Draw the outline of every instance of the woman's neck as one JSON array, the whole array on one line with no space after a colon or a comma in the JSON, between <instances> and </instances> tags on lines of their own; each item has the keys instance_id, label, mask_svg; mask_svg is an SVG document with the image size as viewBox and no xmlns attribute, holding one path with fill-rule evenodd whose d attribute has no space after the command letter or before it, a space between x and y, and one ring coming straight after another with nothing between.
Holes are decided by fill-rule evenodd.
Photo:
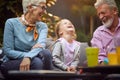
<instances>
[{"instance_id":1,"label":"woman's neck","mask_svg":"<svg viewBox=\"0 0 120 80\"><path fill-rule=\"evenodd\" d=\"M24 16L25 20L30 24L35 24L35 21L29 13L25 15Z\"/></svg>"}]
</instances>

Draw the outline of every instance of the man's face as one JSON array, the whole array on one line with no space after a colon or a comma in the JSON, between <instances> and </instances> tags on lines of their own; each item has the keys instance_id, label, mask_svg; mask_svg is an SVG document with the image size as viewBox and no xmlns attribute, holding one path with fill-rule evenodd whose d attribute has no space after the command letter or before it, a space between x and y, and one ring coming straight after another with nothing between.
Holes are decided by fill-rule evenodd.
<instances>
[{"instance_id":1,"label":"man's face","mask_svg":"<svg viewBox=\"0 0 120 80\"><path fill-rule=\"evenodd\" d=\"M100 6L97 8L97 14L99 18L102 22L104 26L109 27L113 24L114 16L115 10L114 9L109 7L107 4L104 4Z\"/></svg>"}]
</instances>

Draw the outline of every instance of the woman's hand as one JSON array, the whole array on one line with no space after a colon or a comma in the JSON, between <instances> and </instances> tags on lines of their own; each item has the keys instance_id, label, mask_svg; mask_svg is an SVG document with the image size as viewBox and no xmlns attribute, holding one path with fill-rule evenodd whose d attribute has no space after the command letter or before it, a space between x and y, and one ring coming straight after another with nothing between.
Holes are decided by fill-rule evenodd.
<instances>
[{"instance_id":1,"label":"woman's hand","mask_svg":"<svg viewBox=\"0 0 120 80\"><path fill-rule=\"evenodd\" d=\"M32 49L37 48L43 48L41 47L43 46L38 43L36 44L32 47Z\"/></svg>"},{"instance_id":2,"label":"woman's hand","mask_svg":"<svg viewBox=\"0 0 120 80\"><path fill-rule=\"evenodd\" d=\"M26 71L30 70L30 61L31 63L30 58L23 58L23 59L20 65L20 71Z\"/></svg>"}]
</instances>

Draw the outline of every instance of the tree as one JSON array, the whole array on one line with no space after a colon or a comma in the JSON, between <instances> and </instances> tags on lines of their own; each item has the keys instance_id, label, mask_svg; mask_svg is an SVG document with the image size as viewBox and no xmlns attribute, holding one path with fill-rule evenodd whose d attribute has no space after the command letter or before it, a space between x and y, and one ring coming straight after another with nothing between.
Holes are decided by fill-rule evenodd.
<instances>
[{"instance_id":1,"label":"tree","mask_svg":"<svg viewBox=\"0 0 120 80\"><path fill-rule=\"evenodd\" d=\"M120 15L120 0L115 0L117 4L119 13L119 17Z\"/></svg>"},{"instance_id":2,"label":"tree","mask_svg":"<svg viewBox=\"0 0 120 80\"><path fill-rule=\"evenodd\" d=\"M72 9L73 9L73 12L77 12L77 14L79 14L80 16L89 17L90 29L89 29L90 30L90 34L92 34L93 31L93 26L94 26L93 24L94 24L94 20L93 20L94 18L93 18L95 15L96 14L96 11L95 8L94 8L93 3L95 2L95 0L80 0L78 1L76 0L76 4L75 5L73 5ZM76 5L76 4L78 4ZM77 7L79 7L77 8ZM75 7L76 7L76 8ZM76 11L75 11L76 10ZM85 31L86 31L86 30Z\"/></svg>"},{"instance_id":3,"label":"tree","mask_svg":"<svg viewBox=\"0 0 120 80\"><path fill-rule=\"evenodd\" d=\"M77 31L78 36L78 40L80 41L82 40L80 39L85 39L81 41L83 41L89 42L91 38L90 38L93 32L94 28L94 20L96 15L96 11L93 4L95 3L95 0L76 0L76 3L71 6L71 10L74 15L80 17L81 17L81 22L84 22L80 25L83 27L78 30L80 31Z\"/></svg>"},{"instance_id":4,"label":"tree","mask_svg":"<svg viewBox=\"0 0 120 80\"><path fill-rule=\"evenodd\" d=\"M95 12L94 7L93 3L94 4L96 0L63 0L65 1L69 4L71 4L70 7L71 8L73 15L74 13L76 17L77 16L83 15L80 17L84 17L85 20L86 18L89 19L90 23L87 24L90 24L90 29L85 27L84 28L86 29L82 30L80 30L85 32L87 33L89 32L91 34L95 28L95 27L93 26L97 24L93 22L97 21L99 21L94 18L96 18L95 14L96 16ZM0 23L0 47L1 45L3 36L4 26L6 19L13 17L19 16L23 13L22 8L22 4L21 6L22 0L0 0L0 20L1 18ZM44 15L42 20L46 22L48 25L49 29L49 33L48 37L53 37L54 35L54 27L56 22L60 20L61 19L57 16L51 14L53 13L46 13L48 14ZM58 1L56 0L47 0L47 6L50 7L53 5L56 5L54 4ZM119 0L115 0L117 4L119 12L120 12L120 2ZM75 4L70 3L70 1L75 1ZM81 34L82 36L84 35L86 39L86 34ZM87 17L84 16L88 15L87 16ZM79 30L81 29L76 29Z\"/></svg>"}]
</instances>

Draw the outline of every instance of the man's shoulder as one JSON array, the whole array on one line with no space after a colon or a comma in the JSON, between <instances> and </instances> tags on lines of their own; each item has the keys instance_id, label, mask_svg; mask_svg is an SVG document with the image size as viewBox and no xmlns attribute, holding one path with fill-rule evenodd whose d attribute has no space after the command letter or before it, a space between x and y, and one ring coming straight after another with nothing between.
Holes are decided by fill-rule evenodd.
<instances>
[{"instance_id":1,"label":"man's shoulder","mask_svg":"<svg viewBox=\"0 0 120 80\"><path fill-rule=\"evenodd\" d=\"M105 30L105 26L102 25L98 27L94 32L94 33L104 31Z\"/></svg>"},{"instance_id":2,"label":"man's shoulder","mask_svg":"<svg viewBox=\"0 0 120 80\"><path fill-rule=\"evenodd\" d=\"M95 30L104 30L105 28L106 27L102 25L100 26Z\"/></svg>"}]
</instances>

